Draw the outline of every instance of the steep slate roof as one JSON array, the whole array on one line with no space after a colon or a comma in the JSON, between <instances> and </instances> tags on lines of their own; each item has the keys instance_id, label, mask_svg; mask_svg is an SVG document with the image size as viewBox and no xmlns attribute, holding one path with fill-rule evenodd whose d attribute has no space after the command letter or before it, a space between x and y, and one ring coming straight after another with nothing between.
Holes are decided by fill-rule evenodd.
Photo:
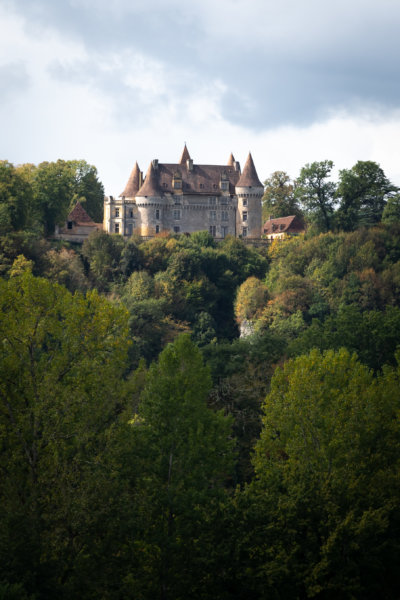
<instances>
[{"instance_id":1,"label":"steep slate roof","mask_svg":"<svg viewBox=\"0 0 400 600\"><path fill-rule=\"evenodd\" d=\"M304 226L301 221L297 216L293 215L292 216L270 219L263 224L263 230L264 234L288 233L299 233L305 230Z\"/></svg>"},{"instance_id":2,"label":"steep slate roof","mask_svg":"<svg viewBox=\"0 0 400 600\"><path fill-rule=\"evenodd\" d=\"M157 173L159 186L163 192L176 194L176 190L173 187L173 178L176 173L182 178L182 193L187 194L212 195L216 196L221 194L220 183L222 174L225 174L229 183L229 193L234 194L236 185L240 175L234 168L226 165L201 165L193 164L192 170L188 170L186 166L175 164L159 164Z\"/></svg>"},{"instance_id":3,"label":"steep slate roof","mask_svg":"<svg viewBox=\"0 0 400 600\"><path fill-rule=\"evenodd\" d=\"M140 187L141 181L141 173L137 162L136 162L124 190L120 196L124 196L128 198L134 198L136 194Z\"/></svg>"},{"instance_id":4,"label":"steep slate roof","mask_svg":"<svg viewBox=\"0 0 400 600\"><path fill-rule=\"evenodd\" d=\"M91 218L85 210L80 202L78 201L73 209L68 216L66 220L77 223L94 224L93 220Z\"/></svg>"},{"instance_id":5,"label":"steep slate roof","mask_svg":"<svg viewBox=\"0 0 400 600\"><path fill-rule=\"evenodd\" d=\"M157 167L157 173L153 165L153 162L151 162L148 169L143 185L141 186L136 195L141 197L146 196L160 196L162 192L158 181L158 177L159 167Z\"/></svg>"},{"instance_id":6,"label":"steep slate roof","mask_svg":"<svg viewBox=\"0 0 400 600\"><path fill-rule=\"evenodd\" d=\"M186 165L188 159L189 160L191 158L186 145L185 143L184 147L179 163L181 165Z\"/></svg>"},{"instance_id":7,"label":"steep slate roof","mask_svg":"<svg viewBox=\"0 0 400 600\"><path fill-rule=\"evenodd\" d=\"M239 180L236 185L239 187L263 187L263 186L258 177L251 154L250 152L245 164L243 171Z\"/></svg>"}]
</instances>

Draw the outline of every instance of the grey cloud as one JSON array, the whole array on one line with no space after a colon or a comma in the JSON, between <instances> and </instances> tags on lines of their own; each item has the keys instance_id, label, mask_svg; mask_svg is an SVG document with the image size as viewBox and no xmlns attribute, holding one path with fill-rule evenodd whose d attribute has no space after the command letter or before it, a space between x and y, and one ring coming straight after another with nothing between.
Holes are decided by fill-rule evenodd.
<instances>
[{"instance_id":1,"label":"grey cloud","mask_svg":"<svg viewBox=\"0 0 400 600\"><path fill-rule=\"evenodd\" d=\"M7 101L12 100L20 96L30 85L30 81L25 64L20 62L15 62L2 65L0 67L0 102L3 103Z\"/></svg>"},{"instance_id":2,"label":"grey cloud","mask_svg":"<svg viewBox=\"0 0 400 600\"><path fill-rule=\"evenodd\" d=\"M94 9L91 2L79 6L70 2L55 2L51 0L13 0L13 6L23 12L31 26L46 24L82 41L93 55L105 55L109 52L139 51L172 67L176 79L170 81L171 93L186 95L205 83L220 79L227 89L222 102L223 116L229 120L255 129L267 128L286 123L308 124L338 107L354 110L362 104L371 105L383 111L398 107L400 102L399 41L400 8L389 2L374 6L374 2L350 3L338 2L338 9L330 7L329 12L316 14L316 24L312 23L311 15L304 11L304 21L280 30L278 35L273 30L273 13L265 25L265 34L253 39L247 31L241 36L219 37L204 30L202 19L196 19L196 12L172 10L168 3L131 3L125 8L119 3L119 10ZM122 81L120 72L109 74L82 68L76 71L53 67L52 75L72 80L88 77L92 84L106 90L118 100L118 111L136 107L139 101ZM386 11L392 6L393 18ZM293 18L288 11L287 22Z\"/></svg>"}]
</instances>

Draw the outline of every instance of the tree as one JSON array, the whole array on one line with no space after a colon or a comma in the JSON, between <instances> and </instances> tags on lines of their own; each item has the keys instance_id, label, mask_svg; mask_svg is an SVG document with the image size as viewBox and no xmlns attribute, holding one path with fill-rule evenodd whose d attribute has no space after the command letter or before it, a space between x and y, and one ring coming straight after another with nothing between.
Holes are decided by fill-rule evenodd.
<instances>
[{"instance_id":1,"label":"tree","mask_svg":"<svg viewBox=\"0 0 400 600\"><path fill-rule=\"evenodd\" d=\"M111 235L104 232L95 232L86 239L82 247L82 254L89 266L89 276L100 291L108 290L111 282L118 280L121 274L121 256L126 244L121 235Z\"/></svg>"},{"instance_id":2,"label":"tree","mask_svg":"<svg viewBox=\"0 0 400 600\"><path fill-rule=\"evenodd\" d=\"M20 171L7 161L0 161L0 235L14 230L21 230L30 224L30 215L32 208L32 189L27 180Z\"/></svg>"},{"instance_id":3,"label":"tree","mask_svg":"<svg viewBox=\"0 0 400 600\"><path fill-rule=\"evenodd\" d=\"M294 194L294 187L290 180L289 175L283 171L275 171L264 183L265 189L262 201L262 209L263 221L272 218L283 217L293 215L301 217L303 216Z\"/></svg>"},{"instance_id":4,"label":"tree","mask_svg":"<svg viewBox=\"0 0 400 600\"><path fill-rule=\"evenodd\" d=\"M74 160L67 163L71 170L71 188L72 196L70 206L71 210L74 207L77 200L81 202L89 215L95 222L101 223L103 220L104 194L104 185L99 181L96 167L88 164L85 160Z\"/></svg>"},{"instance_id":5,"label":"tree","mask_svg":"<svg viewBox=\"0 0 400 600\"><path fill-rule=\"evenodd\" d=\"M378 164L372 161L359 161L349 170L340 170L339 175L339 183L336 194L340 202L336 217L339 228L345 231L351 231L362 225L370 225L380 222L387 201L398 189L388 179Z\"/></svg>"},{"instance_id":6,"label":"tree","mask_svg":"<svg viewBox=\"0 0 400 600\"><path fill-rule=\"evenodd\" d=\"M238 322L243 324L243 321L254 321L259 317L268 300L268 292L266 287L260 280L255 277L250 277L244 281L238 289L235 301L235 315Z\"/></svg>"},{"instance_id":7,"label":"tree","mask_svg":"<svg viewBox=\"0 0 400 600\"><path fill-rule=\"evenodd\" d=\"M327 160L304 165L306 166L301 169L299 176L295 182L295 187L294 196L304 210L307 219L320 231L328 231L331 229L334 206L334 200L336 185L334 182L328 180L334 165L331 160Z\"/></svg>"},{"instance_id":8,"label":"tree","mask_svg":"<svg viewBox=\"0 0 400 600\"><path fill-rule=\"evenodd\" d=\"M243 528L248 530L247 541L253 560L243 564L249 586L263 598L273 589L276 597L367 598L392 598L400 584L397 566L400 556L399 531L400 526L399 495L400 436L398 426L399 397L396 389L399 384L399 370L386 369L382 377L374 379L372 373L345 349L336 352L328 351L322 354L315 350L309 354L288 362L275 373L264 406L263 428L255 456L256 481L248 489L248 512Z\"/></svg>"},{"instance_id":9,"label":"tree","mask_svg":"<svg viewBox=\"0 0 400 600\"><path fill-rule=\"evenodd\" d=\"M386 224L400 223L400 194L396 194L396 195L388 198L384 209L382 215L382 221Z\"/></svg>"},{"instance_id":10,"label":"tree","mask_svg":"<svg viewBox=\"0 0 400 600\"><path fill-rule=\"evenodd\" d=\"M136 576L132 576L131 594L136 597L140 588L146 598L174 599L178 600L188 597L204 597L204 588L211 594L210 578L214 576L210 564L213 551L207 536L211 535L209 525L212 515L223 495L223 484L230 475L232 467L232 445L229 440L231 421L220 412L215 412L207 408L206 399L211 386L209 371L203 364L200 352L187 335L182 335L172 344L168 345L160 355L158 363L151 365L137 414L131 423L136 446L138 477L137 509L141 515L141 530L138 534L137 552L133 561L136 566Z\"/></svg>"},{"instance_id":11,"label":"tree","mask_svg":"<svg viewBox=\"0 0 400 600\"><path fill-rule=\"evenodd\" d=\"M2 509L0 516L0 580L23 585L27 592L38 597L83 597L68 588L77 571L83 575L90 553L81 554L87 543L91 520L89 507L92 501L90 488L95 496L98 461L106 442L106 431L117 418L124 404L124 374L128 344L127 315L122 308L113 305L93 291L84 296L78 293L72 295L63 287L32 275L19 261L11 279L0 282L0 493Z\"/></svg>"}]
</instances>

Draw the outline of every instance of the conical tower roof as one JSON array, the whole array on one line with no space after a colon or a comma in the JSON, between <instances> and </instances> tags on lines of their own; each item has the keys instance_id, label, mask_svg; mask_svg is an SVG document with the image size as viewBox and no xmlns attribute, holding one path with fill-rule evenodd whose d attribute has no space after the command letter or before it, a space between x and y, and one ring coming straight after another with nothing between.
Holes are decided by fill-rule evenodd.
<instances>
[{"instance_id":1,"label":"conical tower roof","mask_svg":"<svg viewBox=\"0 0 400 600\"><path fill-rule=\"evenodd\" d=\"M228 161L227 165L230 166L234 166L234 165L235 160L233 154L231 153L229 158Z\"/></svg>"},{"instance_id":2,"label":"conical tower roof","mask_svg":"<svg viewBox=\"0 0 400 600\"><path fill-rule=\"evenodd\" d=\"M139 167L137 162L136 162L124 190L120 196L124 196L128 198L134 198L136 194L139 189L141 182L141 175Z\"/></svg>"},{"instance_id":3,"label":"conical tower roof","mask_svg":"<svg viewBox=\"0 0 400 600\"><path fill-rule=\"evenodd\" d=\"M141 186L136 195L141 197L146 196L160 196L162 193L158 183L157 175L152 162L151 162L148 169L143 185Z\"/></svg>"},{"instance_id":4,"label":"conical tower roof","mask_svg":"<svg viewBox=\"0 0 400 600\"><path fill-rule=\"evenodd\" d=\"M183 151L180 159L179 164L184 165L186 165L187 161L191 159L189 152L185 143Z\"/></svg>"},{"instance_id":5,"label":"conical tower roof","mask_svg":"<svg viewBox=\"0 0 400 600\"><path fill-rule=\"evenodd\" d=\"M263 186L258 177L251 154L250 152L245 164L243 171L235 187L263 187Z\"/></svg>"}]
</instances>

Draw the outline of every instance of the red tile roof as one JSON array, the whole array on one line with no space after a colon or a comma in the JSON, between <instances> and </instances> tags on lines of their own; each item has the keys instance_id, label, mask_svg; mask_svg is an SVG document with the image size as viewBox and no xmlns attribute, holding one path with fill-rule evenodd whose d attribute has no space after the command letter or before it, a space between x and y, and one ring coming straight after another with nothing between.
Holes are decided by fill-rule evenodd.
<instances>
[{"instance_id":1,"label":"red tile roof","mask_svg":"<svg viewBox=\"0 0 400 600\"><path fill-rule=\"evenodd\" d=\"M299 233L305 230L304 226L300 219L297 216L293 215L292 216L280 217L281 218L269 219L263 226L263 233L268 235L272 234L281 233Z\"/></svg>"},{"instance_id":2,"label":"red tile roof","mask_svg":"<svg viewBox=\"0 0 400 600\"><path fill-rule=\"evenodd\" d=\"M67 218L67 220L77 223L94 224L93 220L91 218L85 210L80 202L77 202L74 208L70 213Z\"/></svg>"},{"instance_id":3,"label":"red tile roof","mask_svg":"<svg viewBox=\"0 0 400 600\"><path fill-rule=\"evenodd\" d=\"M236 185L239 187L263 187L263 186L258 177L251 154L249 153L247 160L242 173L239 180Z\"/></svg>"}]
</instances>

